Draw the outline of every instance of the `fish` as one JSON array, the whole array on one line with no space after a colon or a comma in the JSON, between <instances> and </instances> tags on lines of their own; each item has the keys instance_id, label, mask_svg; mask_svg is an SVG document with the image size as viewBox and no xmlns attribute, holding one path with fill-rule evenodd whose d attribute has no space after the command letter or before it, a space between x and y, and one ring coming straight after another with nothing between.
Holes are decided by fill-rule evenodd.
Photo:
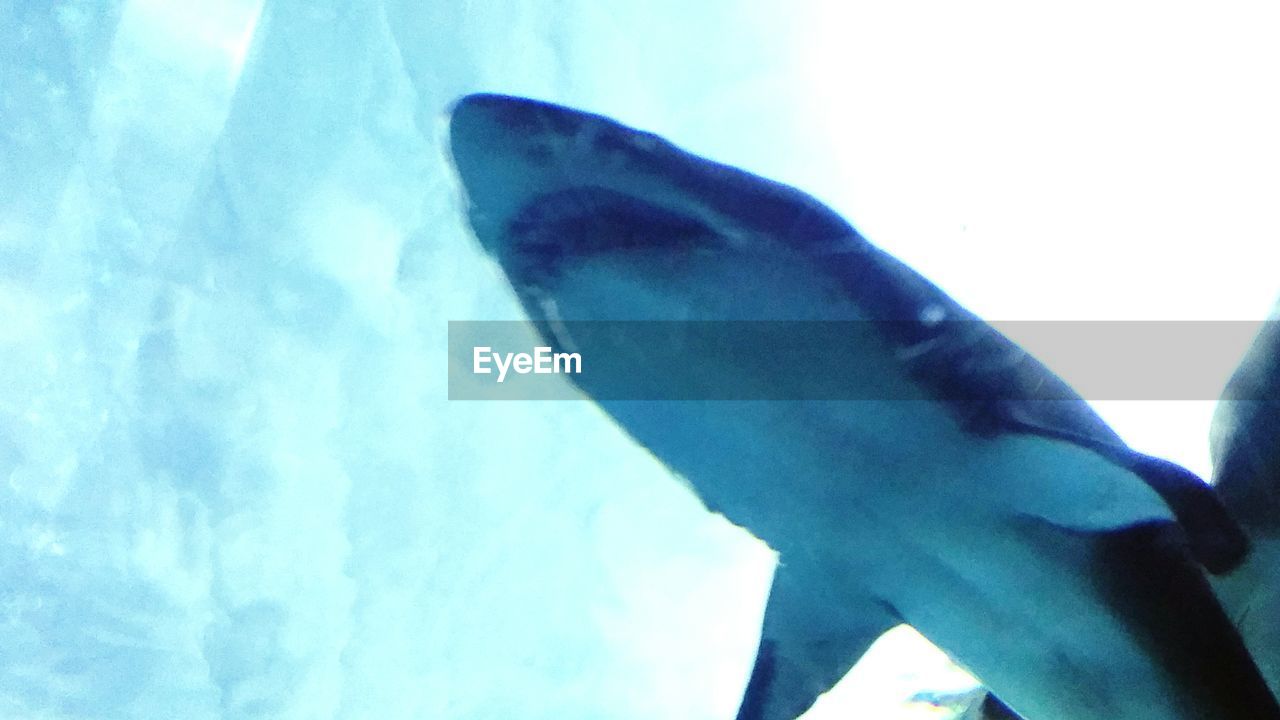
<instances>
[{"instance_id":1,"label":"fish","mask_svg":"<svg viewBox=\"0 0 1280 720\"><path fill-rule=\"evenodd\" d=\"M464 196L466 219L480 245L496 262L540 335L551 346L579 352L586 372L570 380L714 510L770 545L778 554L754 666L739 709L738 720L788 720L803 713L845 674L880 634L907 622L971 672L1014 711L1029 719L1280 719L1280 709L1212 588L1207 575L1232 570L1249 551L1247 536L1208 485L1185 469L1129 448L1060 378L905 264L873 245L835 212L799 190L687 152L666 140L600 115L528 98L476 93L457 100L450 112L447 148ZM715 353L693 328L735 322L858 328L840 339L841 357L819 357L802 372L771 363L768 352ZM727 399L636 397L636 387L691 386L711 376L759 394ZM769 388L809 375L833 376L851 384L850 398L768 397ZM661 321L667 334L627 329Z\"/></svg>"},{"instance_id":2,"label":"fish","mask_svg":"<svg viewBox=\"0 0 1280 720\"><path fill-rule=\"evenodd\" d=\"M1280 694L1280 305L1264 323L1227 384L1213 415L1210 440L1214 483L1228 511L1237 518L1251 539L1251 550L1235 568L1212 579L1224 606L1238 627L1246 645L1274 693Z\"/></svg>"}]
</instances>

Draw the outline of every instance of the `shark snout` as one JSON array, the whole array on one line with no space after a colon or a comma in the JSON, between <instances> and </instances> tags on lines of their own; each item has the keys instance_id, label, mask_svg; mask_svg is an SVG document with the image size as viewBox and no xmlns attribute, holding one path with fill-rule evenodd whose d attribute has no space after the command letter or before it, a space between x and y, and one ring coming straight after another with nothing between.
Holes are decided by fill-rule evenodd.
<instances>
[{"instance_id":1,"label":"shark snout","mask_svg":"<svg viewBox=\"0 0 1280 720\"><path fill-rule=\"evenodd\" d=\"M538 211L548 194L563 194L567 190L595 185L597 168L583 157L590 156L591 136L600 133L591 116L548 103L498 95L469 95L457 102L451 113L449 128L449 147L458 176L464 188L471 223L484 249L497 258L509 254L521 240L530 240L528 234L511 229L528 225L547 213ZM540 252L549 250L548 245L561 245L560 240L543 232L535 241ZM557 215L568 205L563 201L550 203L551 214Z\"/></svg>"},{"instance_id":2,"label":"shark snout","mask_svg":"<svg viewBox=\"0 0 1280 720\"><path fill-rule=\"evenodd\" d=\"M577 136L584 122L585 116L562 107L534 100L487 94L477 94L464 97L456 103L451 114L450 131L451 149L461 172L467 172L467 161L475 160L484 163L484 158L475 156L482 150L491 162L497 160L507 166L516 165L547 168L554 164L559 148L555 146ZM474 170L481 170L482 166L469 166ZM496 168L483 168L491 172Z\"/></svg>"},{"instance_id":3,"label":"shark snout","mask_svg":"<svg viewBox=\"0 0 1280 720\"><path fill-rule=\"evenodd\" d=\"M627 128L610 119L535 100L479 93L462 98L452 108L449 126L449 150L465 191L471 222L484 248L498 257L513 249L509 244L532 239L519 228L556 226L567 234L564 238L544 231L534 240L540 253L550 245L581 249L584 228L571 222L572 216L588 217L602 202L624 215L634 212L637 205L663 206L676 198L660 164L668 146L654 136ZM611 241L623 245L640 241L624 234ZM624 195L633 199L621 203L611 200Z\"/></svg>"},{"instance_id":4,"label":"shark snout","mask_svg":"<svg viewBox=\"0 0 1280 720\"><path fill-rule=\"evenodd\" d=\"M489 253L501 252L504 231L536 194L546 187L552 157L543 140L544 134L529 129L543 126L547 115L540 103L492 95L471 95L459 100L450 113L448 146L452 161L463 188L470 221L480 242Z\"/></svg>"}]
</instances>

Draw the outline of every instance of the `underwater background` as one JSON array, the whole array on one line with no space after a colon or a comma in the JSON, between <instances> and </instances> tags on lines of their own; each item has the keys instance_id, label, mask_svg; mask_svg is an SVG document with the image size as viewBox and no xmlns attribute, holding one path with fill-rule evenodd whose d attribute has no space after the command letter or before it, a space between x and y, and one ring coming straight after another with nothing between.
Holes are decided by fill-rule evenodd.
<instances>
[{"instance_id":1,"label":"underwater background","mask_svg":"<svg viewBox=\"0 0 1280 720\"><path fill-rule=\"evenodd\" d=\"M1276 10L1267 3L1233 2L1207 9L1093 2L1045 10L1018 3L650 2L404 0L0 2L0 718L180 718L704 719L733 718L752 660L774 555L701 504L591 403L449 403L446 321L521 318L514 296L469 233L443 141L448 105L466 92L525 94L613 116L700 154L806 189L986 319L1263 319L1277 296L1280 113L1274 100ZM973 682L910 632L895 631L805 718L949 718L917 694L961 692ZM1097 407L1134 446L1206 473L1210 397L1191 402L1104 402ZM1219 349L1224 382L1244 346ZM1042 357L1070 380L1069 358Z\"/></svg>"}]
</instances>

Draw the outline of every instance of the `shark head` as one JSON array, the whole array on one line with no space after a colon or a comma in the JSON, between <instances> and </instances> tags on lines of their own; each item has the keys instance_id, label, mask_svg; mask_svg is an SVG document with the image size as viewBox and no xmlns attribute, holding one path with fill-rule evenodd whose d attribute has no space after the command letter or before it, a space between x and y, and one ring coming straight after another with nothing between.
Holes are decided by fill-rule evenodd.
<instances>
[{"instance_id":1,"label":"shark head","mask_svg":"<svg viewBox=\"0 0 1280 720\"><path fill-rule=\"evenodd\" d=\"M491 95L472 95L455 105L450 126L450 149L467 198L471 224L484 248L498 261L531 316L578 320L854 319L859 315L840 284L822 269L834 258L862 251L866 243L837 215L798 191L692 155L651 134L632 129L607 118L533 100Z\"/></svg>"}]
</instances>

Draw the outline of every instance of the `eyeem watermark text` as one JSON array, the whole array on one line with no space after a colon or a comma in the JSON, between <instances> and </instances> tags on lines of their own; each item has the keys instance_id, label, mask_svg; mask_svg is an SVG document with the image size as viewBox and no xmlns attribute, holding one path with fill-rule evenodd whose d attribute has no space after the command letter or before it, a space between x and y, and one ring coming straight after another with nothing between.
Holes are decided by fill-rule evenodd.
<instances>
[{"instance_id":1,"label":"eyeem watermark text","mask_svg":"<svg viewBox=\"0 0 1280 720\"><path fill-rule=\"evenodd\" d=\"M492 374L496 366L498 383L503 383L509 370L521 374L580 374L582 370L582 359L579 353L552 352L552 348L547 346L535 347L532 353L503 353L493 352L492 348L487 346L476 346L473 351L473 374Z\"/></svg>"},{"instance_id":2,"label":"eyeem watermark text","mask_svg":"<svg viewBox=\"0 0 1280 720\"><path fill-rule=\"evenodd\" d=\"M1028 321L991 324L961 319L928 324L914 320L856 321L558 321L554 327L526 321L450 321L448 347L450 400L783 400L916 400L928 396L974 408L1011 401L1147 400L1243 400L1275 403L1275 385L1224 384L1259 331L1280 334L1280 322L1210 321ZM912 382L880 382L872 372L899 372ZM1037 361L1043 357L1053 357L1052 373Z\"/></svg>"}]
</instances>

